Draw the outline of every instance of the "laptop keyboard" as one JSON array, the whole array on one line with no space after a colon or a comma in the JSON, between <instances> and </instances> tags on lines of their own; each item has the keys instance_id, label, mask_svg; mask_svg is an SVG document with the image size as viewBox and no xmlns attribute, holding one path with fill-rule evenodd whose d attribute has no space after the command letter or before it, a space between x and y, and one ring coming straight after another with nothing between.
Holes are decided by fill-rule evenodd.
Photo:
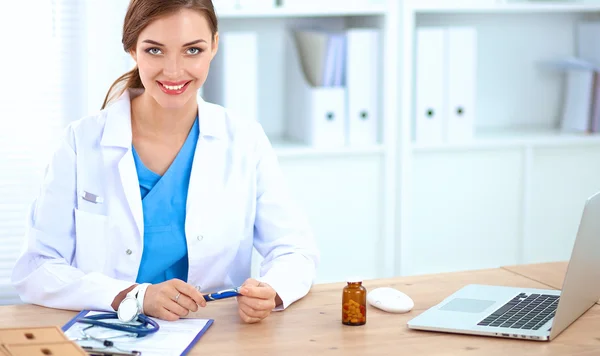
<instances>
[{"instance_id":1,"label":"laptop keyboard","mask_svg":"<svg viewBox=\"0 0 600 356\"><path fill-rule=\"evenodd\" d=\"M537 330L552 318L554 317L560 296L541 294L531 294L521 293L487 317L478 323L479 326L502 327L517 329Z\"/></svg>"}]
</instances>

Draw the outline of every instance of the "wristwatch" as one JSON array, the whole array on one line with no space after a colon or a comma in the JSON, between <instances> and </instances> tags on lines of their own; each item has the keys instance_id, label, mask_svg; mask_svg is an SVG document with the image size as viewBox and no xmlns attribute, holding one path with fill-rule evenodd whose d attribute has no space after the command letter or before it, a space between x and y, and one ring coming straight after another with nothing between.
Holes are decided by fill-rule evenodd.
<instances>
[{"instance_id":1,"label":"wristwatch","mask_svg":"<svg viewBox=\"0 0 600 356\"><path fill-rule=\"evenodd\" d=\"M117 313L119 320L123 322L130 322L136 319L139 314L143 313L143 305L145 292L150 283L144 283L136 286L130 291L119 305Z\"/></svg>"}]
</instances>

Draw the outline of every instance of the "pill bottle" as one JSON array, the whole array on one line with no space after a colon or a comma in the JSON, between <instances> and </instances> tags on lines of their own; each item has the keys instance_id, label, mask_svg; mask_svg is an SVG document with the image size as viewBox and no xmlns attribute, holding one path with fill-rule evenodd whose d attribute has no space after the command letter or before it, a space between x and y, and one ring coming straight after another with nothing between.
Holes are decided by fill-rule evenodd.
<instances>
[{"instance_id":1,"label":"pill bottle","mask_svg":"<svg viewBox=\"0 0 600 356\"><path fill-rule=\"evenodd\" d=\"M342 323L346 325L364 325L366 322L366 302L367 290L362 284L362 280L359 278L349 278L347 281L347 285L343 288L342 297Z\"/></svg>"}]
</instances>

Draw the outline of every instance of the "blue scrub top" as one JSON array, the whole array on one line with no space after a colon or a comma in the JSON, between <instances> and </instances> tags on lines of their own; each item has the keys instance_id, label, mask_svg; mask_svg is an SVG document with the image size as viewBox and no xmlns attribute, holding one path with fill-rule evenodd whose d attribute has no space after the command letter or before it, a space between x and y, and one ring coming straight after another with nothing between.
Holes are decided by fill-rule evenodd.
<instances>
[{"instance_id":1,"label":"blue scrub top","mask_svg":"<svg viewBox=\"0 0 600 356\"><path fill-rule=\"evenodd\" d=\"M142 257L136 282L157 284L173 278L177 278L187 282L188 274L188 256L185 232L186 209L187 195L193 159L199 134L198 117L193 126L185 142L169 168L162 177L144 166L134 147L133 154L138 175L142 200L144 223L144 244Z\"/></svg>"}]
</instances>

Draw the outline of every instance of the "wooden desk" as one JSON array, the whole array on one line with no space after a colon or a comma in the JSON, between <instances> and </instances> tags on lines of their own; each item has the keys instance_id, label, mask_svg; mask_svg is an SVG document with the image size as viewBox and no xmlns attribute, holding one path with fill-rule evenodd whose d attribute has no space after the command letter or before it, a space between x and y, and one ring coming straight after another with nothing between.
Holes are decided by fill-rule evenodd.
<instances>
[{"instance_id":1,"label":"wooden desk","mask_svg":"<svg viewBox=\"0 0 600 356\"><path fill-rule=\"evenodd\" d=\"M545 285L505 269L496 269L365 281L364 285L369 289L382 286L392 286L405 292L415 300L415 308L407 314L390 314L371 307L367 307L367 324L359 327L341 325L341 291L344 283L316 285L306 297L292 305L288 310L275 313L259 324L244 324L238 319L235 300L224 300L210 304L193 316L214 318L215 322L189 355L321 355L446 355L450 356L473 355L500 356L513 355L600 355L600 305L596 305L574 323L552 342L543 342L450 334L410 330L406 326L407 321L440 301L463 286L470 283L492 284L522 287L545 288ZM43 325L62 325L74 316L75 312L49 309L30 305L0 307L0 325L30 326Z\"/></svg>"}]
</instances>

